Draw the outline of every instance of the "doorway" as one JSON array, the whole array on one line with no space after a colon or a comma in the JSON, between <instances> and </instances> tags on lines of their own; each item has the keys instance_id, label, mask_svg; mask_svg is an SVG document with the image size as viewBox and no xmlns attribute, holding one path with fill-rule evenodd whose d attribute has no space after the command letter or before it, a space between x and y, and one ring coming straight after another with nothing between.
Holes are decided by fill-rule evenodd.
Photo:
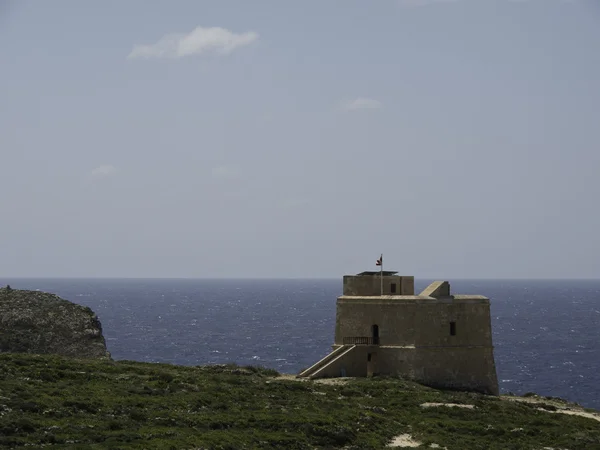
<instances>
[{"instance_id":1,"label":"doorway","mask_svg":"<svg viewBox=\"0 0 600 450\"><path fill-rule=\"evenodd\" d=\"M368 353L367 356L367 377L371 377L375 375L377 369L376 365L377 361L377 353Z\"/></svg>"},{"instance_id":2,"label":"doorway","mask_svg":"<svg viewBox=\"0 0 600 450\"><path fill-rule=\"evenodd\" d=\"M379 329L378 325L372 325L371 330L373 345L379 345Z\"/></svg>"}]
</instances>

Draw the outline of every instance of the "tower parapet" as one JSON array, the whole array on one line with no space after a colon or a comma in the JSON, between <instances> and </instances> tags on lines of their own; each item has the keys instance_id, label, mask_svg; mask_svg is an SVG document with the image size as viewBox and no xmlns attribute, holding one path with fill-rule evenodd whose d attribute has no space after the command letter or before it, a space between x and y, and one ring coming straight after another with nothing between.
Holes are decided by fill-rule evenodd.
<instances>
[{"instance_id":1,"label":"tower parapet","mask_svg":"<svg viewBox=\"0 0 600 450\"><path fill-rule=\"evenodd\" d=\"M356 275L347 275L343 277L343 295L350 296L370 296L391 295L414 295L414 276L397 276L397 272L389 271L381 272L363 272Z\"/></svg>"}]
</instances>

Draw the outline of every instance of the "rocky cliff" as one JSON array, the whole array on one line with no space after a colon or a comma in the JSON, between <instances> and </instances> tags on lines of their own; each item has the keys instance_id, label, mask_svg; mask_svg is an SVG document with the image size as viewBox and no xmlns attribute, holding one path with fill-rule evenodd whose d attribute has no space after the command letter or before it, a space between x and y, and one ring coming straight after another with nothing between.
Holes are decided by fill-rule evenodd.
<instances>
[{"instance_id":1,"label":"rocky cliff","mask_svg":"<svg viewBox=\"0 0 600 450\"><path fill-rule=\"evenodd\" d=\"M90 308L75 304L53 294L37 291L17 290L9 288L0 288L0 352L46 354L55 354L78 358L110 358L102 331L102 326L97 316Z\"/></svg>"}]
</instances>

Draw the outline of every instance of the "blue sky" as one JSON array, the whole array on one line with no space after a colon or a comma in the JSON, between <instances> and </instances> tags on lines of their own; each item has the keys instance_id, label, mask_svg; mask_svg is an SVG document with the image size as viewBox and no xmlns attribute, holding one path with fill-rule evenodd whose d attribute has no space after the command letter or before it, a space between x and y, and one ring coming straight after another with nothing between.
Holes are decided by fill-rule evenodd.
<instances>
[{"instance_id":1,"label":"blue sky","mask_svg":"<svg viewBox=\"0 0 600 450\"><path fill-rule=\"evenodd\" d=\"M4 277L334 277L374 268L378 255L384 253L384 268L421 278L598 278L600 263L600 210L600 2L593 0L457 0L303 1L107 1L56 0L51 2L19 0L0 5L0 154L2 165L0 180L0 274Z\"/></svg>"}]
</instances>

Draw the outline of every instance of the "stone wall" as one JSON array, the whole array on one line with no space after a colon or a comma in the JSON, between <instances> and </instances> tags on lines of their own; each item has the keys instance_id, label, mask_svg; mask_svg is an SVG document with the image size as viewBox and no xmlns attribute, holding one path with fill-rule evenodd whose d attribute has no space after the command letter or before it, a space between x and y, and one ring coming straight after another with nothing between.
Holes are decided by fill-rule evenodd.
<instances>
[{"instance_id":1,"label":"stone wall","mask_svg":"<svg viewBox=\"0 0 600 450\"><path fill-rule=\"evenodd\" d=\"M493 354L489 300L482 296L458 296L439 298L412 296L394 296L372 297L340 296L337 303L335 346L342 345L344 337L372 337L372 326L377 324L380 346L359 346L362 350L348 355L336 370L346 369L348 376L364 376L367 369L367 356L369 352L377 352L375 373L401 376L433 386L471 390L498 395L498 386Z\"/></svg>"},{"instance_id":2,"label":"stone wall","mask_svg":"<svg viewBox=\"0 0 600 450\"><path fill-rule=\"evenodd\" d=\"M492 341L489 308L489 299L477 295L459 299L432 299L417 297L389 298L381 297L377 298L351 297L342 296L338 298L337 305L335 337L334 342L337 346L343 344L343 337L358 336L371 336L371 327L378 324L380 345L452 346L465 345L478 346L492 346ZM456 336L450 336L450 322L455 322Z\"/></svg>"},{"instance_id":3,"label":"stone wall","mask_svg":"<svg viewBox=\"0 0 600 450\"><path fill-rule=\"evenodd\" d=\"M428 385L436 387L475 391L494 395L498 395L498 386L492 348L484 347L458 347L450 348L444 347L418 348L380 347L378 356L378 373L404 377Z\"/></svg>"}]
</instances>

